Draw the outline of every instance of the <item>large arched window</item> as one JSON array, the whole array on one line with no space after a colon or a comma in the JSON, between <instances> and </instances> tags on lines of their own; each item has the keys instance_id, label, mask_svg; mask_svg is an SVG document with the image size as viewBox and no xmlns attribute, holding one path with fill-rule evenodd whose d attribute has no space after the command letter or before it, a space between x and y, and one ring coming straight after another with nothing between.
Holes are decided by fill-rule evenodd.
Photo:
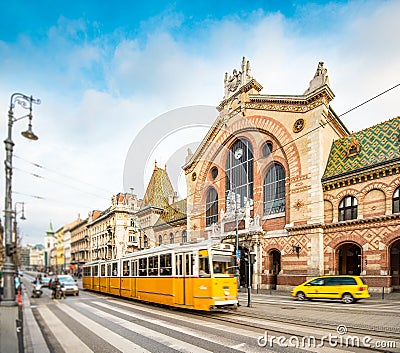
<instances>
[{"instance_id":1,"label":"large arched window","mask_svg":"<svg viewBox=\"0 0 400 353\"><path fill-rule=\"evenodd\" d=\"M357 219L357 212L358 206L357 199L353 196L345 196L341 201L339 205L339 221L344 221L348 220Z\"/></svg>"},{"instance_id":2,"label":"large arched window","mask_svg":"<svg viewBox=\"0 0 400 353\"><path fill-rule=\"evenodd\" d=\"M396 189L393 195L393 206L392 204L393 213L399 213L400 211L400 187Z\"/></svg>"},{"instance_id":3,"label":"large arched window","mask_svg":"<svg viewBox=\"0 0 400 353\"><path fill-rule=\"evenodd\" d=\"M263 187L264 203L264 214L267 215L285 212L285 171L281 164L273 163L269 169L264 179Z\"/></svg>"},{"instance_id":4,"label":"large arched window","mask_svg":"<svg viewBox=\"0 0 400 353\"><path fill-rule=\"evenodd\" d=\"M159 245L162 245L163 241L163 237L160 233L159 238Z\"/></svg>"},{"instance_id":5,"label":"large arched window","mask_svg":"<svg viewBox=\"0 0 400 353\"><path fill-rule=\"evenodd\" d=\"M206 201L206 227L208 227L215 223L218 223L218 195L217 191L213 188L211 187L208 191Z\"/></svg>"},{"instance_id":6,"label":"large arched window","mask_svg":"<svg viewBox=\"0 0 400 353\"><path fill-rule=\"evenodd\" d=\"M170 244L174 244L174 235L171 231L170 236Z\"/></svg>"},{"instance_id":7,"label":"large arched window","mask_svg":"<svg viewBox=\"0 0 400 353\"><path fill-rule=\"evenodd\" d=\"M232 146L229 152L226 163L226 198L227 212L233 209L233 204L236 200L239 201L239 207L244 207L248 201L251 207L253 204L253 151L250 141L243 139L238 139Z\"/></svg>"}]
</instances>

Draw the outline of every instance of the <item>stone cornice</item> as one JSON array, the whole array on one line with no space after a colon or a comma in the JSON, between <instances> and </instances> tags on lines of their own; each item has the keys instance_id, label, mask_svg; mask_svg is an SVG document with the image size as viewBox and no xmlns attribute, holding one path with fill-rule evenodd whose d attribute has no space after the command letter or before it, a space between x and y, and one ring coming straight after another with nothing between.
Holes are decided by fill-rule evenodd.
<instances>
[{"instance_id":1,"label":"stone cornice","mask_svg":"<svg viewBox=\"0 0 400 353\"><path fill-rule=\"evenodd\" d=\"M108 212L101 215L94 220L93 220L90 222L88 222L87 227L89 227L97 223L106 219L107 219L113 215L118 213L123 214L134 215L135 213L134 211L124 210L120 210L115 208L113 209L112 209Z\"/></svg>"},{"instance_id":2,"label":"stone cornice","mask_svg":"<svg viewBox=\"0 0 400 353\"><path fill-rule=\"evenodd\" d=\"M384 162L377 164L373 167L369 166L364 168L362 168L328 178L322 179L322 186L324 191L327 191L340 188L381 178L391 175L400 173L400 169L399 165L400 159L396 159L389 162Z\"/></svg>"},{"instance_id":3,"label":"stone cornice","mask_svg":"<svg viewBox=\"0 0 400 353\"><path fill-rule=\"evenodd\" d=\"M223 122L222 115L220 115L216 120L213 125L207 133L205 137L203 139L190 160L184 165L182 167L186 174L190 173L194 168L195 164L195 163L198 159L204 152L207 148L209 144L214 138L218 133L221 129Z\"/></svg>"},{"instance_id":4,"label":"stone cornice","mask_svg":"<svg viewBox=\"0 0 400 353\"><path fill-rule=\"evenodd\" d=\"M218 105L217 109L220 113L228 103L228 102L233 100L243 93L250 91L251 89L255 89L259 92L263 89L262 85L257 82L253 77L251 80L242 86L233 94L229 97L225 99Z\"/></svg>"},{"instance_id":5,"label":"stone cornice","mask_svg":"<svg viewBox=\"0 0 400 353\"><path fill-rule=\"evenodd\" d=\"M334 98L334 94L328 85L325 85L307 95L293 95L289 96L283 95L249 95L250 102L245 102L245 107L248 109L255 109L273 111L277 111L301 113L307 112L323 104L328 107L330 102Z\"/></svg>"},{"instance_id":6,"label":"stone cornice","mask_svg":"<svg viewBox=\"0 0 400 353\"><path fill-rule=\"evenodd\" d=\"M375 224L397 219L400 219L400 213L395 213L397 214L392 214L388 215L378 216L367 218L336 222L332 223L319 223L302 225L294 226L286 226L285 228L288 232L292 232L301 231L320 228L325 229L344 228L356 226L364 224L369 224L373 223Z\"/></svg>"}]
</instances>

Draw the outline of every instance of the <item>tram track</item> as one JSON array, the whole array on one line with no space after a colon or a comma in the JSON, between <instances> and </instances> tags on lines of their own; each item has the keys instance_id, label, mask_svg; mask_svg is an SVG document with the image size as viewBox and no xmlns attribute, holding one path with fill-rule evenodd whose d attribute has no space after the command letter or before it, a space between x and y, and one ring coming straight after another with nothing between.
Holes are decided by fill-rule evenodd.
<instances>
[{"instance_id":1,"label":"tram track","mask_svg":"<svg viewBox=\"0 0 400 353\"><path fill-rule=\"evenodd\" d=\"M246 312L244 307L237 310L217 309L211 312L198 311L165 306L113 296L90 292L90 294L98 297L109 298L107 300L128 302L132 303L134 308L145 311L150 307L154 310L162 312L169 310L179 314L183 319L198 318L202 318L209 321L217 322L234 327L243 328L247 328L254 332L255 340L266 331L270 337L274 336L277 337L281 336L289 338L295 336L300 341L312 335L315 336L317 346L321 343L322 337L331 334L340 337L337 331L339 325L344 326L342 323L321 320L317 322L305 317L297 318L293 316L285 316L284 314L276 315L265 314L265 309L260 310L258 313L250 312ZM391 328L370 327L367 325L356 325L348 323L345 327L351 336L364 337L368 336L372 342L393 341L395 337L399 337L400 329L387 330ZM350 347L352 352L362 353L377 352L399 352L400 342L397 338L397 348L359 347ZM301 352L297 349L293 351L287 349L287 352ZM280 303L281 307L285 307L285 303ZM338 347L338 352L342 351Z\"/></svg>"},{"instance_id":2,"label":"tram track","mask_svg":"<svg viewBox=\"0 0 400 353\"><path fill-rule=\"evenodd\" d=\"M346 326L331 322L317 323L310 320L295 318L291 317L263 316L256 314L223 310L219 310L211 313L194 312L193 315L221 322L228 323L232 325L237 325L242 328L244 326L256 330L261 330L268 333L269 337L277 337L281 336L288 338L295 336L300 342L310 336L309 332L314 331L313 335L316 339L316 345L321 344L323 336L327 334L315 333L316 331L329 330L331 334L337 336L339 340L341 335L337 331L339 327L352 330L348 333L353 337L369 337L371 342L394 341L394 335L399 333L376 330L372 330L359 326L352 325ZM383 348L362 346L363 347L351 347L356 352L398 352L400 342L398 339L396 343L397 347L392 348L388 347Z\"/></svg>"}]
</instances>

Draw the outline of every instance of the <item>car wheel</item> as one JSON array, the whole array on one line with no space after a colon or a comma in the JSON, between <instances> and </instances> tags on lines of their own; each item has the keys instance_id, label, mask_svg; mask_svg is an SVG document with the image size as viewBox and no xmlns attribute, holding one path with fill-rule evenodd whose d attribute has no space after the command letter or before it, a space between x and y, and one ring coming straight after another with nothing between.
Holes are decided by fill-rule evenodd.
<instances>
[{"instance_id":1,"label":"car wheel","mask_svg":"<svg viewBox=\"0 0 400 353\"><path fill-rule=\"evenodd\" d=\"M79 296L79 292L78 293L77 291L76 296Z\"/></svg>"},{"instance_id":2,"label":"car wheel","mask_svg":"<svg viewBox=\"0 0 400 353\"><path fill-rule=\"evenodd\" d=\"M346 294L343 294L342 298L342 302L345 304L350 304L354 302L354 300L353 296L349 293L344 293Z\"/></svg>"},{"instance_id":3,"label":"car wheel","mask_svg":"<svg viewBox=\"0 0 400 353\"><path fill-rule=\"evenodd\" d=\"M300 291L300 292L297 293L296 296L299 301L303 301L307 298L306 297L304 293Z\"/></svg>"}]
</instances>

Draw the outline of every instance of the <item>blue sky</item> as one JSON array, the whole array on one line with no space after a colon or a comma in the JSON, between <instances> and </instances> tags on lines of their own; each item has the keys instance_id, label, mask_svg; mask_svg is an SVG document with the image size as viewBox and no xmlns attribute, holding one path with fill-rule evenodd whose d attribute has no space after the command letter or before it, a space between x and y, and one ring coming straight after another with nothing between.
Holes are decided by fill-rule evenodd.
<instances>
[{"instance_id":1,"label":"blue sky","mask_svg":"<svg viewBox=\"0 0 400 353\"><path fill-rule=\"evenodd\" d=\"M25 202L27 220L19 223L24 242L41 243L50 219L55 229L74 220L78 213L85 218L90 210L107 208L112 195L124 190L124 165L129 149L142 129L160 115L176 108L197 105L217 106L222 98L224 73L239 68L243 55L251 61L253 75L264 87L262 94L303 94L313 76L319 61L324 61L328 71L331 87L336 96L332 103L333 110L340 114L400 82L400 21L400 2L367 0L345 1L151 1L2 1L0 15L0 115L0 126L4 136L9 100L12 93L21 92L41 99L42 103L34 107L33 129L40 139L36 142L25 141L18 134L27 127L22 120L13 127L14 154L13 202ZM399 115L398 105L400 90L397 89L343 117L343 121L350 131L357 131ZM139 197L143 196L144 185L133 185ZM170 174L177 174L178 165L168 165ZM17 106L15 116L25 113ZM0 178L4 181L4 171L0 170ZM165 156L157 156L162 164Z\"/></svg>"}]
</instances>

